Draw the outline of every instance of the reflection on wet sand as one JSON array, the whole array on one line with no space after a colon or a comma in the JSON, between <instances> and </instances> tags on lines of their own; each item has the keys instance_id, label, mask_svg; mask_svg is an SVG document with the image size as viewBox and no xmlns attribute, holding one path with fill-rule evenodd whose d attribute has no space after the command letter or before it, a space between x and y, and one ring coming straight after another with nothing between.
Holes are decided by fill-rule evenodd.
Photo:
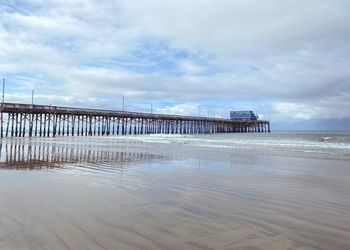
<instances>
[{"instance_id":1,"label":"reflection on wet sand","mask_svg":"<svg viewBox=\"0 0 350 250\"><path fill-rule=\"evenodd\" d=\"M60 144L45 142L38 142L34 143L20 140L15 140L5 144L0 144L0 168L7 169L40 169L44 168L48 169L53 168L63 167L68 164L93 164L97 165L104 162L115 163L124 163L126 164L137 161L145 161L156 158L163 158L158 156L152 155L146 152L138 152L114 151L103 149L99 149L95 147L91 148L86 145L72 144Z\"/></svg>"},{"instance_id":2,"label":"reflection on wet sand","mask_svg":"<svg viewBox=\"0 0 350 250\"><path fill-rule=\"evenodd\" d=\"M11 140L1 146L0 175L0 249L191 249L350 249L350 171L347 161L254 154L215 148L201 148L190 145L152 144L107 140L102 138L93 142L89 139L66 143L57 139L49 141L37 140ZM123 174L114 174L125 167ZM26 171L26 169L36 169L39 171Z\"/></svg>"}]
</instances>

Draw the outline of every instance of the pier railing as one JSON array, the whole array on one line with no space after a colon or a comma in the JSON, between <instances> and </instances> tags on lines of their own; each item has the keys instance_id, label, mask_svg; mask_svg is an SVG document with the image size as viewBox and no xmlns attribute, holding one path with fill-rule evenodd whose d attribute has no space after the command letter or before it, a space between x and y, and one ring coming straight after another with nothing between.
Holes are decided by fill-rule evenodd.
<instances>
[{"instance_id":1,"label":"pier railing","mask_svg":"<svg viewBox=\"0 0 350 250\"><path fill-rule=\"evenodd\" d=\"M165 134L228 133L247 132L270 132L270 125L269 121L257 120L233 121L228 119L205 117L162 114L94 109L69 107L63 107L47 105L36 105L16 103L0 103L1 125L1 138L6 137L12 137L39 136L41 137L58 136L118 135Z\"/></svg>"}]
</instances>

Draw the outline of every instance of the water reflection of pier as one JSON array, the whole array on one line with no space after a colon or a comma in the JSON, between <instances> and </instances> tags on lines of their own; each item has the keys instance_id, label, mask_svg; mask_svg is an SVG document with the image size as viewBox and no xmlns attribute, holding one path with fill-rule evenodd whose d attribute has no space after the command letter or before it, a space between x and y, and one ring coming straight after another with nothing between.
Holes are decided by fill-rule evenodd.
<instances>
[{"instance_id":1,"label":"water reflection of pier","mask_svg":"<svg viewBox=\"0 0 350 250\"><path fill-rule=\"evenodd\" d=\"M118 151L98 148L87 145L67 144L45 143L40 143L22 142L18 142L13 142L5 144L0 144L0 168L5 169L39 169L44 168L48 169L52 168L63 167L70 164L78 164L97 165L105 163L124 163L126 164L137 161L146 161L157 157L144 152L129 152L118 149Z\"/></svg>"}]
</instances>

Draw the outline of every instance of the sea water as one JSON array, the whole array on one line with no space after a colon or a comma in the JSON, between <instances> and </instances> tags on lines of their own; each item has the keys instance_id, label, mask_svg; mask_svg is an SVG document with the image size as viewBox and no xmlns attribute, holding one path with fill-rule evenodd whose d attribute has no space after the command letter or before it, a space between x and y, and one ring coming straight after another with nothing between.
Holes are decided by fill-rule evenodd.
<instances>
[{"instance_id":1,"label":"sea water","mask_svg":"<svg viewBox=\"0 0 350 250\"><path fill-rule=\"evenodd\" d=\"M270 150L276 150L304 152L323 154L329 154L343 156L350 156L350 131L279 131L281 132L263 133L244 133L212 134L177 135L158 134L154 135L129 137L126 138L133 140L139 140L147 142L166 143L190 144L195 146L228 148ZM126 137L122 137L124 140Z\"/></svg>"}]
</instances>

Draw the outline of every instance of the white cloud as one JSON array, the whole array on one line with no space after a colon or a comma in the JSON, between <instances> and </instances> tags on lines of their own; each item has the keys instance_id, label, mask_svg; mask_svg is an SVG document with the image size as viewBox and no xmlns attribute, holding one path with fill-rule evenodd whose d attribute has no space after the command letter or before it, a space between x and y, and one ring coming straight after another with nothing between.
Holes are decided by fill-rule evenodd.
<instances>
[{"instance_id":1,"label":"white cloud","mask_svg":"<svg viewBox=\"0 0 350 250\"><path fill-rule=\"evenodd\" d=\"M158 108L156 106L155 111L155 112L159 113L168 114L174 114L194 116L198 116L200 111L200 107L198 104L194 103L184 103L180 104L170 105Z\"/></svg>"},{"instance_id":2,"label":"white cloud","mask_svg":"<svg viewBox=\"0 0 350 250\"><path fill-rule=\"evenodd\" d=\"M212 113L219 112L223 106L245 109L269 110L279 119L290 117L296 120L306 120L350 117L348 109L350 102L350 32L349 0L326 0L294 1L222 0L218 1L196 0L161 1L157 0L133 1L120 0L112 1L67 1L37 1L23 1L22 6L0 5L0 71L9 81L7 100L28 102L28 93L35 87L38 101L70 105L116 106L116 103L109 104L107 100L119 99L124 94L130 102L145 101L163 102L169 100L177 104L164 107L159 111L196 113L194 106L207 102L221 104Z\"/></svg>"}]
</instances>

